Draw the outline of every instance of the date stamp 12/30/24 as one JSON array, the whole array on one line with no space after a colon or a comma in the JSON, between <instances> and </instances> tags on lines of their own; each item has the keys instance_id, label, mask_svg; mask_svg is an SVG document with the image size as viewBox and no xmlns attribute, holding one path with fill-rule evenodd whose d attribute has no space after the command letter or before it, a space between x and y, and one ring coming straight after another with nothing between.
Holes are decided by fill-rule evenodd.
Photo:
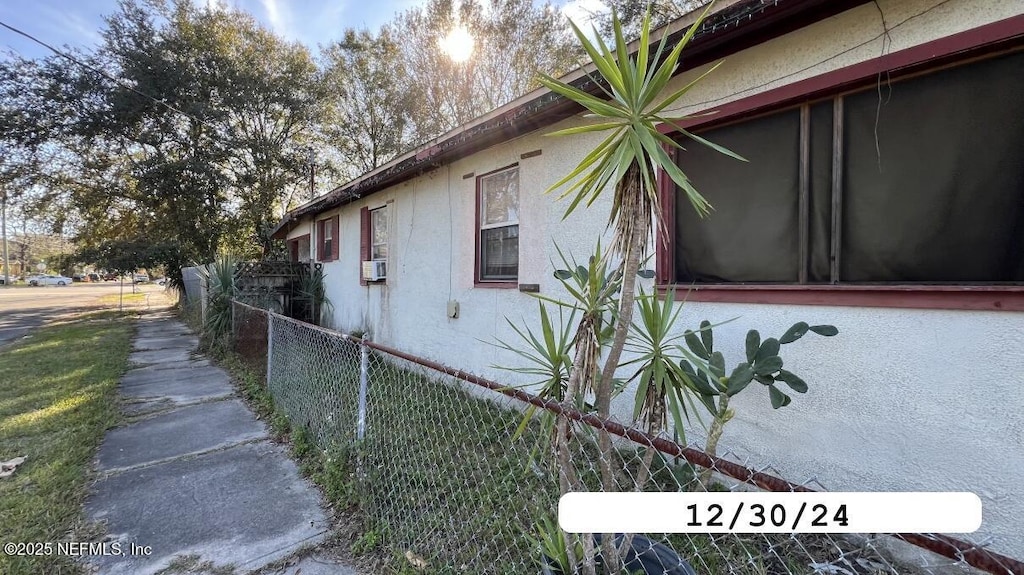
<instances>
[{"instance_id":1,"label":"date stamp 12/30/24","mask_svg":"<svg viewBox=\"0 0 1024 575\"><path fill-rule=\"evenodd\" d=\"M60 542L4 542L3 547L3 554L10 556L55 556L78 557L111 556L119 557L138 556L148 556L152 554L152 547L131 542L84 542L62 541Z\"/></svg>"},{"instance_id":2,"label":"date stamp 12/30/24","mask_svg":"<svg viewBox=\"0 0 1024 575\"><path fill-rule=\"evenodd\" d=\"M967 492L715 492L700 493L680 492L575 492L563 495L559 502L558 517L560 526L568 533L912 533L970 533L979 529L982 522L982 502L976 494Z\"/></svg>"}]
</instances>

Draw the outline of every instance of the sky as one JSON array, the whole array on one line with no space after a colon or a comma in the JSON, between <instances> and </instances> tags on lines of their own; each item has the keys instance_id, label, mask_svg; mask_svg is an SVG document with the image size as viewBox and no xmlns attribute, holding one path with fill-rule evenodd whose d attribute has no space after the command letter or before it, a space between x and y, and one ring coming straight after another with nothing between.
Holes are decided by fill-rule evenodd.
<instances>
[{"instance_id":1,"label":"sky","mask_svg":"<svg viewBox=\"0 0 1024 575\"><path fill-rule=\"evenodd\" d=\"M304 43L315 51L318 45L325 45L340 37L342 30L349 27L376 29L390 20L396 14L416 5L424 4L426 0L192 0L200 5L219 1L250 13L281 36ZM26 32L54 46L68 45L88 50L100 42L99 31L104 27L103 16L116 13L118 9L117 0L0 0L0 21ZM35 58L51 54L48 50L0 26L0 51L12 51L28 58ZM596 0L555 0L569 16L576 19L600 3Z\"/></svg>"}]
</instances>

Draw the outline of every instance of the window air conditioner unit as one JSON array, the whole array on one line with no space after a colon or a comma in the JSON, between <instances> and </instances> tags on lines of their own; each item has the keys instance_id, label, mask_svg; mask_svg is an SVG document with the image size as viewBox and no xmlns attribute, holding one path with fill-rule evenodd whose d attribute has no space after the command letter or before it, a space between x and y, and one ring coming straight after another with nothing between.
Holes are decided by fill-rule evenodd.
<instances>
[{"instance_id":1,"label":"window air conditioner unit","mask_svg":"<svg viewBox=\"0 0 1024 575\"><path fill-rule=\"evenodd\" d=\"M362 268L363 279L367 281L378 281L386 279L386 260L370 260L368 261L363 261Z\"/></svg>"}]
</instances>

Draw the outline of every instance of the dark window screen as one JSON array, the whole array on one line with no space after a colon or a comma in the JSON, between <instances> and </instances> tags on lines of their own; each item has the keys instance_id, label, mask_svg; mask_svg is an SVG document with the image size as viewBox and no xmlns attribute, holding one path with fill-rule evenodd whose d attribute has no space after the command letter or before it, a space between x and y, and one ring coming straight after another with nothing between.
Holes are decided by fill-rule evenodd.
<instances>
[{"instance_id":1,"label":"dark window screen","mask_svg":"<svg viewBox=\"0 0 1024 575\"><path fill-rule=\"evenodd\" d=\"M481 230L481 261L480 280L515 280L518 275L519 233L519 225L512 225L503 227Z\"/></svg>"},{"instance_id":2,"label":"dark window screen","mask_svg":"<svg viewBox=\"0 0 1024 575\"><path fill-rule=\"evenodd\" d=\"M992 282L1024 280L1024 73L1024 52L933 73L882 87L881 94L873 89L844 98L843 228L839 280L849 282Z\"/></svg>"},{"instance_id":3,"label":"dark window screen","mask_svg":"<svg viewBox=\"0 0 1024 575\"><path fill-rule=\"evenodd\" d=\"M808 210L809 254L808 281L814 283L826 283L830 281L831 269L832 204L833 172L833 102L830 100L812 105L810 109L809 205Z\"/></svg>"},{"instance_id":4,"label":"dark window screen","mask_svg":"<svg viewBox=\"0 0 1024 575\"><path fill-rule=\"evenodd\" d=\"M703 219L698 217L683 193L679 192L676 203L676 273L679 282L796 282L798 278L799 232L798 222L799 156L799 110L792 110L738 124L701 132L702 136L739 154L748 160L746 164L690 140L681 142L687 150L678 152L679 166L714 207L712 213Z\"/></svg>"}]
</instances>

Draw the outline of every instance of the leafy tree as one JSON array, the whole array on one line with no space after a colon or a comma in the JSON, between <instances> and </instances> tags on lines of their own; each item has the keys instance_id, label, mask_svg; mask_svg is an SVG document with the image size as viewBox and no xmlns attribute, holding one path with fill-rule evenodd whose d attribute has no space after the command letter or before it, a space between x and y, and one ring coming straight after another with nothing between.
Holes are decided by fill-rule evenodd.
<instances>
[{"instance_id":1,"label":"leafy tree","mask_svg":"<svg viewBox=\"0 0 1024 575\"><path fill-rule=\"evenodd\" d=\"M235 197L240 199L237 226L250 232L263 257L270 254L272 247L269 233L278 219L274 209L282 201L282 193L291 185L305 186L307 170L307 140L313 129L322 119L325 88L309 52L301 45L285 42L260 26L253 18L238 12L211 11L203 14L200 21L220 35L223 46L218 52L222 69L216 86L223 95L225 134Z\"/></svg>"},{"instance_id":2,"label":"leafy tree","mask_svg":"<svg viewBox=\"0 0 1024 575\"><path fill-rule=\"evenodd\" d=\"M390 29L384 28L377 35L367 30L346 29L343 39L327 47L323 52L323 75L325 87L330 96L327 104L329 113L323 129L327 137L347 161L347 167L351 168L350 177L369 171L389 161L410 147L410 110L414 106L418 92L411 88L401 50Z\"/></svg>"},{"instance_id":3,"label":"leafy tree","mask_svg":"<svg viewBox=\"0 0 1024 575\"><path fill-rule=\"evenodd\" d=\"M634 39L640 35L642 24L645 14L649 14L652 29L661 27L685 15L709 4L713 0L655 0L648 2L637 2L633 0L602 0L603 9L599 12L591 15L598 23L599 30L604 38L614 38L613 13L618 17L625 39L630 40Z\"/></svg>"},{"instance_id":4,"label":"leafy tree","mask_svg":"<svg viewBox=\"0 0 1024 575\"><path fill-rule=\"evenodd\" d=\"M173 257L176 248L173 244L161 243L155 243L151 240L142 236L134 237L135 238L104 241L90 247L79 250L71 257L75 262L92 264L101 269L122 275L132 273L140 269L147 269L160 266Z\"/></svg>"},{"instance_id":5,"label":"leafy tree","mask_svg":"<svg viewBox=\"0 0 1024 575\"><path fill-rule=\"evenodd\" d=\"M10 282L10 264L9 225L8 218L13 208L18 207L26 190L32 187L39 168L39 156L36 144L35 125L26 97L24 80L31 70L32 62L12 57L0 62L0 228L0 243L0 256L3 260L3 277L5 286Z\"/></svg>"},{"instance_id":6,"label":"leafy tree","mask_svg":"<svg viewBox=\"0 0 1024 575\"><path fill-rule=\"evenodd\" d=\"M431 0L423 7L413 8L398 16L389 27L390 36L404 38L401 45L403 58L407 64L409 84L417 98L411 110L413 139L417 142L426 141L473 119L538 87L536 72L543 71L556 76L576 66L577 53L560 12L548 4L536 6L529 0L468 0L457 3L453 0ZM468 61L458 64L440 49L439 43L454 27L462 25L474 39L474 53Z\"/></svg>"},{"instance_id":7,"label":"leafy tree","mask_svg":"<svg viewBox=\"0 0 1024 575\"><path fill-rule=\"evenodd\" d=\"M52 213L74 213L82 217L78 229L85 248L146 233L157 242L178 245L176 260L209 262L225 245L249 257L271 253L270 231L288 188L306 180L306 138L320 118L322 97L313 60L304 47L284 41L261 27L250 15L234 10L201 10L184 0L166 4L125 0L119 12L108 18L102 43L94 55L76 55L81 65L72 66L58 55L36 63L32 107L42 111L37 130L60 159L50 171L47 192L37 202Z\"/></svg>"},{"instance_id":8,"label":"leafy tree","mask_svg":"<svg viewBox=\"0 0 1024 575\"><path fill-rule=\"evenodd\" d=\"M188 8L179 3L173 11L158 14L152 7L124 1L120 13L108 18L103 43L91 61L117 73L116 82L87 69L75 68L74 89L66 98L84 103L70 110L72 119L58 138L79 148L69 176L79 182L69 190L76 208L88 219L86 224L99 239L127 239L143 229L154 235L177 240L199 260L212 257L226 231L230 156L223 136L225 115L221 92L214 90L216 74L221 68L215 54L216 37L191 24ZM64 70L48 69L48 85L59 84ZM167 19L162 27L156 21L161 15Z\"/></svg>"}]
</instances>

